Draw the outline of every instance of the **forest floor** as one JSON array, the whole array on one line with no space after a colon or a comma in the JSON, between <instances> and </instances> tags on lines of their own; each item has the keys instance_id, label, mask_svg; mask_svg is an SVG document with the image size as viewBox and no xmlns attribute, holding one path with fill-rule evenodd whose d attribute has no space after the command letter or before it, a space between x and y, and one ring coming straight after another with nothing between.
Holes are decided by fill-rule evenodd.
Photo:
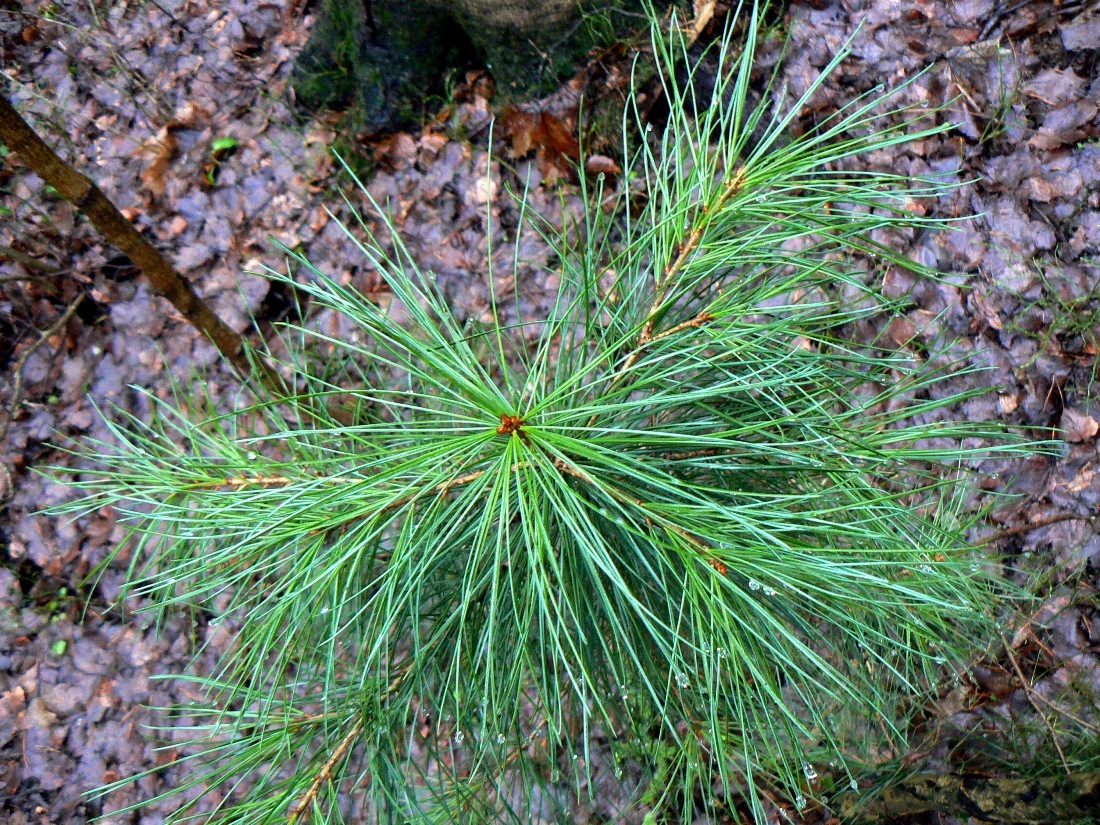
<instances>
[{"instance_id":1,"label":"forest floor","mask_svg":"<svg viewBox=\"0 0 1100 825\"><path fill-rule=\"evenodd\" d=\"M897 233L880 239L921 263L951 274L941 282L920 280L896 266L881 274L884 292L910 302L887 331L900 347L953 339L952 351L983 371L961 371L952 389L975 385L996 389L957 410L970 418L994 418L1063 440L1061 454L1024 460L985 480L988 491L1012 492L972 537L1023 573L1043 574L1039 610L1006 628L1006 651L994 651L965 684L946 689L932 712L938 730L989 730L989 758L1055 760L1054 736L1070 760L1087 758L1080 738L1095 735L1100 674L1100 538L1095 514L1100 495L1100 404L1094 394L1100 329L1100 11L1095 3L976 0L820 0L790 5L780 26L790 37L777 94L795 99L849 36L853 50L800 117L801 124L883 81L891 86L928 69L907 88L902 99L929 108L944 106L952 131L863 160L866 166L906 174L940 173L961 184L929 209L940 216L973 216L950 231ZM133 602L110 610L129 560L124 550L91 588L86 578L125 538L111 511L96 511L72 522L38 513L76 494L57 477L35 471L72 461L54 446L69 437L111 440L101 415L149 415L148 401L135 386L165 398L178 384L230 399L235 385L210 344L200 338L84 220L23 165L0 151L0 633L0 822L77 824L106 813L105 823L158 823L177 803L169 798L135 812L109 814L180 784L178 771L149 777L102 800L88 800L84 791L171 761L147 730L165 719L154 707L188 700L189 685L156 680L162 674L208 672L231 636L228 626L177 615L157 629ZM251 271L286 267L272 240L301 251L321 270L388 301L385 286L326 210L349 217L339 192L365 207L327 151L338 136L333 119L302 123L294 116L286 82L309 29L313 11L298 0L31 0L0 4L0 62L11 99L57 150L84 172L156 243L231 325L244 332L255 316L263 332L290 309L291 298ZM519 131L490 159L490 86L472 75L422 130L377 141L367 188L390 211L411 256L436 275L461 316L488 312L490 270L499 294L518 290L522 314L537 317L556 286L552 251L529 229L516 238L517 208L508 190L529 186L529 207L558 222L580 211L578 188L554 157L554 137ZM578 821L639 821L643 813L609 790ZM337 315L311 319L335 335L349 334ZM486 214L492 214L492 268L486 253ZM815 807L804 821L827 821L828 813ZM570 89L553 105L568 111Z\"/></svg>"}]
</instances>

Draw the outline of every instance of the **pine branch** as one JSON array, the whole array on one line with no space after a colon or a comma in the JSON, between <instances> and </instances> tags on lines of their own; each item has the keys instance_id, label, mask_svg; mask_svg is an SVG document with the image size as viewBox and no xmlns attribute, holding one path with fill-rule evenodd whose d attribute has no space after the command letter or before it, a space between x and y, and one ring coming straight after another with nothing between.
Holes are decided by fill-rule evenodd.
<instances>
[{"instance_id":1,"label":"pine branch","mask_svg":"<svg viewBox=\"0 0 1100 825\"><path fill-rule=\"evenodd\" d=\"M313 803L324 784L331 780L334 769L345 756L357 737L364 731L365 721L360 717L336 747L330 757L318 772L301 800L292 808L287 821L288 825L293 825L299 818Z\"/></svg>"}]
</instances>

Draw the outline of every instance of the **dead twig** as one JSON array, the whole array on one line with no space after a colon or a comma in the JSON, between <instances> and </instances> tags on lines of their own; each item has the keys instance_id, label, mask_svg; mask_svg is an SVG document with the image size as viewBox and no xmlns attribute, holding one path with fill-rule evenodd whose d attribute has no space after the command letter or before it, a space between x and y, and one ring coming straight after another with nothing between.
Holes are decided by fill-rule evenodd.
<instances>
[{"instance_id":1,"label":"dead twig","mask_svg":"<svg viewBox=\"0 0 1100 825\"><path fill-rule=\"evenodd\" d=\"M1091 521L1091 517L1074 514L1060 514L1033 522L1001 530L982 540L977 546L985 546L1015 535L1024 534L1048 526L1066 521Z\"/></svg>"},{"instance_id":2,"label":"dead twig","mask_svg":"<svg viewBox=\"0 0 1100 825\"><path fill-rule=\"evenodd\" d=\"M37 339L21 353L13 368L12 393L0 424L0 448L6 439L11 423L16 415L22 402L23 382L23 371L29 358L51 338L64 328L82 302L84 295L80 293L69 305L55 323L41 333ZM3 470L7 487L6 495L10 495L14 488L14 480L10 470L5 463L0 465Z\"/></svg>"},{"instance_id":3,"label":"dead twig","mask_svg":"<svg viewBox=\"0 0 1100 825\"><path fill-rule=\"evenodd\" d=\"M361 715L354 725L339 743L329 758L315 777L303 797L290 811L287 825L294 825L302 814L316 798L323 784L330 780L337 764L344 758L358 736L365 731L365 718ZM406 661L403 668L391 681L378 700L383 704L393 695L410 673L411 662Z\"/></svg>"},{"instance_id":4,"label":"dead twig","mask_svg":"<svg viewBox=\"0 0 1100 825\"><path fill-rule=\"evenodd\" d=\"M94 182L60 157L32 128L4 95L0 95L0 140L16 153L24 163L40 177L55 188L61 196L82 212L110 243L118 247L143 274L158 293L169 300L185 319L212 341L223 356L246 377L254 377L281 396L289 393L280 375L266 362L251 358L240 335L226 324L197 293L194 288L97 187Z\"/></svg>"},{"instance_id":5,"label":"dead twig","mask_svg":"<svg viewBox=\"0 0 1100 825\"><path fill-rule=\"evenodd\" d=\"M16 262L33 268L45 273L52 274L59 272L58 268L5 245L0 245L0 256L6 257ZM26 276L3 276L0 281L7 280L21 280L26 279Z\"/></svg>"},{"instance_id":6,"label":"dead twig","mask_svg":"<svg viewBox=\"0 0 1100 825\"><path fill-rule=\"evenodd\" d=\"M1057 733L1049 719L1034 698L1031 684L1024 675L1008 641L1006 637L1001 635L1004 648L1019 679L1022 687L1029 702L1051 734L1051 738L1067 776L1071 774L1071 770L1064 752L1058 739Z\"/></svg>"}]
</instances>

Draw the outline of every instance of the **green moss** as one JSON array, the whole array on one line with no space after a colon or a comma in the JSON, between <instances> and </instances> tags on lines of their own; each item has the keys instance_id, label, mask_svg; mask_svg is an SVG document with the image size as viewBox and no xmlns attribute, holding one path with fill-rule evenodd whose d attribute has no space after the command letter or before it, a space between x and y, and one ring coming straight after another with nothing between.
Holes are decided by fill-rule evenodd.
<instances>
[{"instance_id":1,"label":"green moss","mask_svg":"<svg viewBox=\"0 0 1100 825\"><path fill-rule=\"evenodd\" d=\"M582 3L578 17L570 23L532 33L524 30L489 26L470 0L459 0L448 6L402 0L324 0L309 40L295 64L292 80L299 105L308 115L324 109L355 109L362 129L375 132L405 127L422 121L432 103L446 98L446 79L474 66L487 65L495 78L502 101L525 99L548 94L567 78L593 49L613 43L641 19L633 14L641 8L640 0L606 0Z\"/></svg>"},{"instance_id":2,"label":"green moss","mask_svg":"<svg viewBox=\"0 0 1100 825\"><path fill-rule=\"evenodd\" d=\"M307 44L295 63L292 81L298 103L307 111L345 108L353 101L355 94L355 78L360 40L363 36L364 17L362 5L342 0L325 0Z\"/></svg>"}]
</instances>

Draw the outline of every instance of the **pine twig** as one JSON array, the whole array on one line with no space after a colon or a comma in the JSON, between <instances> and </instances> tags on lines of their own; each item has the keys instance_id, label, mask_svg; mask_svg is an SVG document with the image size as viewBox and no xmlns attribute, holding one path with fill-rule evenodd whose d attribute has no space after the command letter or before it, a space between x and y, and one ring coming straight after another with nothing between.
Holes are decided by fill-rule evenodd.
<instances>
[{"instance_id":1,"label":"pine twig","mask_svg":"<svg viewBox=\"0 0 1100 825\"><path fill-rule=\"evenodd\" d=\"M745 168L741 166L729 177L714 204L702 206L701 217L680 246L676 256L667 266L655 284L655 294L642 329L635 346L611 377L608 386L608 392L615 388L638 360L644 350L650 343L687 328L695 328L713 320L713 316L705 310L692 319L655 336L656 315L667 296L669 285L699 246L711 215L721 210L725 205L743 186L746 174ZM588 422L589 427L594 425L599 416L593 415Z\"/></svg>"},{"instance_id":2,"label":"pine twig","mask_svg":"<svg viewBox=\"0 0 1100 825\"><path fill-rule=\"evenodd\" d=\"M365 719L361 714L356 723L337 746L318 774L314 778L302 799L293 807L288 817L288 825L294 825L300 816L316 798L323 784L331 778L336 766L351 747L355 740L365 729ZM410 674L411 663L407 659L402 669L391 681L380 698L380 702L386 702Z\"/></svg>"},{"instance_id":3,"label":"pine twig","mask_svg":"<svg viewBox=\"0 0 1100 825\"><path fill-rule=\"evenodd\" d=\"M364 730L365 724L361 716L352 728L340 742L322 768L314 778L309 788L301 800L294 806L288 817L288 825L293 825L315 799L324 783L331 779L334 768L346 754L357 736Z\"/></svg>"}]
</instances>

